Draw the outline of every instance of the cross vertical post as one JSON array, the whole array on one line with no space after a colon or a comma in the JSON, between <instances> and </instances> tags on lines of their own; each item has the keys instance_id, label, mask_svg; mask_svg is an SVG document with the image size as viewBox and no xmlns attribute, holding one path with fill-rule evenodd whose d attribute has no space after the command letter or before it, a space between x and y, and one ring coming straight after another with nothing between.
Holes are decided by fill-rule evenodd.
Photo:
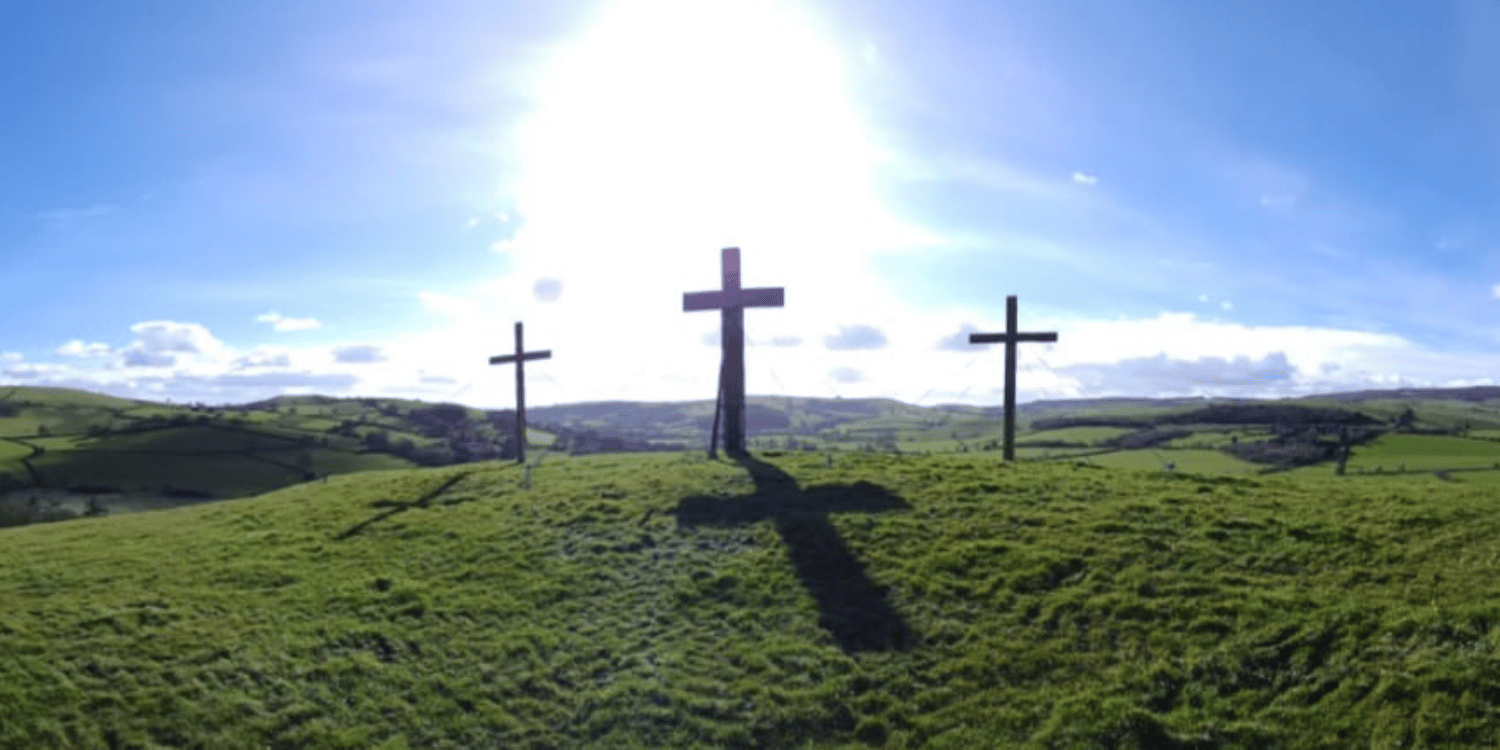
<instances>
[{"instance_id":1,"label":"cross vertical post","mask_svg":"<svg viewBox=\"0 0 1500 750\"><path fill-rule=\"evenodd\" d=\"M732 456L745 454L745 387L743 313L745 307L784 307L784 288L740 288L740 248L723 248L721 255L722 288L716 291L683 293L683 308L685 312L713 309L721 311L721 342L722 352L721 379L723 394L724 438L725 452Z\"/></svg>"},{"instance_id":2,"label":"cross vertical post","mask_svg":"<svg viewBox=\"0 0 1500 750\"><path fill-rule=\"evenodd\" d=\"M970 344L991 343L1004 343L1006 347L1005 357L1003 459L1008 462L1014 460L1014 444L1016 397L1017 344L1021 342L1057 342L1057 332L1037 332L1023 333L1018 331L1018 304L1016 295L1007 295L1007 307L1006 332L1002 334L992 333L974 333L969 336Z\"/></svg>"},{"instance_id":3,"label":"cross vertical post","mask_svg":"<svg viewBox=\"0 0 1500 750\"><path fill-rule=\"evenodd\" d=\"M523 324L518 320L515 324L515 353L511 355L492 356L489 360L490 365L512 363L516 364L516 420L517 462L524 464L525 460L526 434L524 381L524 361L529 360L551 359L551 349L535 352L525 352L523 342Z\"/></svg>"}]
</instances>

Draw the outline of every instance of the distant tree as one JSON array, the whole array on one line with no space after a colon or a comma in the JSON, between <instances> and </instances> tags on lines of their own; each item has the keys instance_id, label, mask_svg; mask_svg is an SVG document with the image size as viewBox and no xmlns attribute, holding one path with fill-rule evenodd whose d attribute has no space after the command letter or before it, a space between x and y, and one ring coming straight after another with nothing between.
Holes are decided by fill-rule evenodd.
<instances>
[{"instance_id":1,"label":"distant tree","mask_svg":"<svg viewBox=\"0 0 1500 750\"><path fill-rule=\"evenodd\" d=\"M1415 423L1416 416L1412 408L1408 406L1396 417L1393 424L1397 429L1409 428Z\"/></svg>"},{"instance_id":2,"label":"distant tree","mask_svg":"<svg viewBox=\"0 0 1500 750\"><path fill-rule=\"evenodd\" d=\"M51 434L50 429L44 424L39 424L37 430L37 437L49 437Z\"/></svg>"}]
</instances>

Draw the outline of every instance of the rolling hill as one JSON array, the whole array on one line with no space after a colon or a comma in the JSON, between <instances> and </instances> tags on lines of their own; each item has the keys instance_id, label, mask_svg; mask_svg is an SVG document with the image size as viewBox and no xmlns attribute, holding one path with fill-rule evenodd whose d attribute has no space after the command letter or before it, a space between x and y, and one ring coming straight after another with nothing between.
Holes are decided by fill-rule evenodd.
<instances>
[{"instance_id":1,"label":"rolling hill","mask_svg":"<svg viewBox=\"0 0 1500 750\"><path fill-rule=\"evenodd\" d=\"M243 497L337 474L417 466L440 466L514 456L512 412L400 399L288 396L233 406L176 405L119 399L76 390L15 387L0 392L0 525L172 507L210 499ZM1500 404L1495 389L1468 389L1323 395L1287 400L1121 398L1036 402L1019 407L1018 457L1024 460L1087 460L1113 466L1154 467L1243 475L1271 471L1334 471L1341 426L1358 425L1348 470L1394 477L1409 471L1440 472L1453 482L1500 482ZM746 409L750 446L763 450L900 453L981 453L1000 449L1000 409L957 405L919 407L888 399L751 397ZM536 456L696 449L706 445L714 405L711 400L674 403L603 402L532 408L528 440Z\"/></svg>"},{"instance_id":2,"label":"rolling hill","mask_svg":"<svg viewBox=\"0 0 1500 750\"><path fill-rule=\"evenodd\" d=\"M688 454L591 455L537 467L528 492L514 463L346 474L253 498L143 514L0 530L0 747L728 747L1056 747L1493 746L1500 742L1500 567L1500 519L1488 488L1421 481L1241 479L1100 468L1078 462L1003 464L980 456L761 455L737 464Z\"/></svg>"}]
</instances>

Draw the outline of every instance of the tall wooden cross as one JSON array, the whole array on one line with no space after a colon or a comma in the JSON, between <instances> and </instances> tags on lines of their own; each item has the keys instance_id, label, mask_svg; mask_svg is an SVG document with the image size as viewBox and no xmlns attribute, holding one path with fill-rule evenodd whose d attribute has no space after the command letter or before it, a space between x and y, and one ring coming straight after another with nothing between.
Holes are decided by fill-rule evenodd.
<instances>
[{"instance_id":1,"label":"tall wooden cross","mask_svg":"<svg viewBox=\"0 0 1500 750\"><path fill-rule=\"evenodd\" d=\"M514 363L516 367L516 420L517 462L524 464L525 459L526 433L524 387L524 362L530 360L551 359L551 349L535 352L525 352L523 344L523 325L518 320L515 324L515 353L511 355L492 356L489 360L490 365Z\"/></svg>"},{"instance_id":2,"label":"tall wooden cross","mask_svg":"<svg viewBox=\"0 0 1500 750\"><path fill-rule=\"evenodd\" d=\"M1014 461L1014 441L1016 401L1015 394L1017 347L1018 342L1057 342L1057 332L1018 332L1017 311L1017 296L1010 295L1006 297L1007 307L1006 333L972 333L969 337L970 344L1002 343L1006 344L1004 394L1004 429L1003 460Z\"/></svg>"},{"instance_id":3,"label":"tall wooden cross","mask_svg":"<svg viewBox=\"0 0 1500 750\"><path fill-rule=\"evenodd\" d=\"M722 249L722 290L684 293L683 311L721 310L722 381L724 418L724 442L726 454L744 455L745 435L744 415L745 405L743 312L745 307L782 307L784 303L784 288L740 288L740 250L734 247Z\"/></svg>"}]
</instances>

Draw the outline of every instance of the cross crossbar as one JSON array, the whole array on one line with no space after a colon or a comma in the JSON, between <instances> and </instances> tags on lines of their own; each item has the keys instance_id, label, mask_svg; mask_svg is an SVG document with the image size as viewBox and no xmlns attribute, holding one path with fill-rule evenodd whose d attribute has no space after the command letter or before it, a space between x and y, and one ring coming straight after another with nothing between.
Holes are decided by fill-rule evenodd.
<instances>
[{"instance_id":1,"label":"cross crossbar","mask_svg":"<svg viewBox=\"0 0 1500 750\"><path fill-rule=\"evenodd\" d=\"M1059 339L1055 332L1042 332L1038 333L1026 333L1008 334L1000 333L970 334L968 342L972 344L991 343L1005 343L1012 340L1019 342L1055 342Z\"/></svg>"},{"instance_id":2,"label":"cross crossbar","mask_svg":"<svg viewBox=\"0 0 1500 750\"><path fill-rule=\"evenodd\" d=\"M550 359L552 355L551 350L542 350L540 351L523 353L519 358L520 360L529 361L545 359ZM517 355L500 355L491 357L489 360L490 365L501 364L508 364L518 361Z\"/></svg>"},{"instance_id":3,"label":"cross crossbar","mask_svg":"<svg viewBox=\"0 0 1500 750\"><path fill-rule=\"evenodd\" d=\"M784 288L749 288L729 291L715 291L684 293L683 307L685 312L736 307L784 307Z\"/></svg>"}]
</instances>

